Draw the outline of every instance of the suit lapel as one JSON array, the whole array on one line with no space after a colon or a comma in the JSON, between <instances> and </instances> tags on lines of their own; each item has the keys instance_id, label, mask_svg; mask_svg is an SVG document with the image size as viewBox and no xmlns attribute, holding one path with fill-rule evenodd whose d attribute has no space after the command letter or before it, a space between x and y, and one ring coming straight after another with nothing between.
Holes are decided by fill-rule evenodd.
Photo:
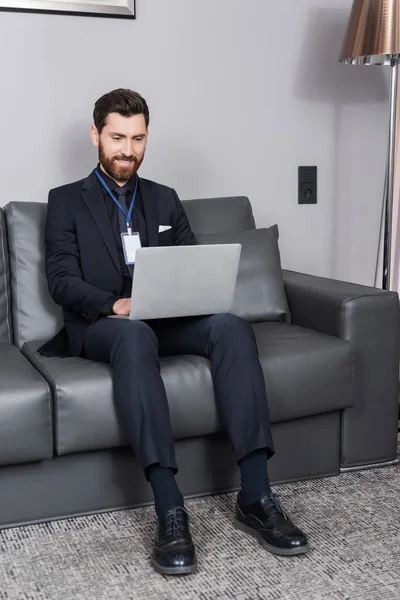
<instances>
[{"instance_id":1,"label":"suit lapel","mask_svg":"<svg viewBox=\"0 0 400 600\"><path fill-rule=\"evenodd\" d=\"M116 244L110 221L99 185L96 177L93 171L85 180L83 185L84 189L82 193L82 197L87 206L98 228L102 238L110 254L112 260L119 273L121 268Z\"/></svg>"},{"instance_id":2,"label":"suit lapel","mask_svg":"<svg viewBox=\"0 0 400 600\"><path fill-rule=\"evenodd\" d=\"M148 180L144 179L139 179L139 188L141 196L146 223L148 239L148 246L159 246L159 240L158 229L159 227L159 214L158 193L154 190L154 186L150 186Z\"/></svg>"}]
</instances>

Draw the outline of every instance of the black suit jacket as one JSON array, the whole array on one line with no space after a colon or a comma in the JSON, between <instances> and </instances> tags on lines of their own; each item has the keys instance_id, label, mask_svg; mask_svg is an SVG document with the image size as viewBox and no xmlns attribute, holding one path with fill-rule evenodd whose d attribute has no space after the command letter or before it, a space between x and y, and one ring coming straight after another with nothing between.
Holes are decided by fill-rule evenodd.
<instances>
[{"instance_id":1,"label":"black suit jacket","mask_svg":"<svg viewBox=\"0 0 400 600\"><path fill-rule=\"evenodd\" d=\"M56 303L62 306L65 326L57 335L38 350L46 356L81 356L86 328L100 317L102 309L112 296L122 295L123 277L115 239L109 217L96 176L93 172L85 179L51 190L49 195L45 237L45 254L46 272L50 294ZM175 191L165 186L140 178L139 183L147 227L149 246L191 245L197 242L191 229L183 207ZM169 225L172 229L159 233L159 225Z\"/></svg>"}]
</instances>

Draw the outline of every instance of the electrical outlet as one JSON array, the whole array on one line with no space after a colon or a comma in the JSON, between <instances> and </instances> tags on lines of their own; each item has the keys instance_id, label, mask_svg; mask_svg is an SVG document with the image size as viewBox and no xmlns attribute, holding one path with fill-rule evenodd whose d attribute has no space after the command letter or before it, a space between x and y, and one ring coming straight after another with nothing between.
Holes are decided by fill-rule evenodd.
<instances>
[{"instance_id":1,"label":"electrical outlet","mask_svg":"<svg viewBox=\"0 0 400 600\"><path fill-rule=\"evenodd\" d=\"M298 166L298 204L317 204L317 166L308 167L302 166Z\"/></svg>"}]
</instances>

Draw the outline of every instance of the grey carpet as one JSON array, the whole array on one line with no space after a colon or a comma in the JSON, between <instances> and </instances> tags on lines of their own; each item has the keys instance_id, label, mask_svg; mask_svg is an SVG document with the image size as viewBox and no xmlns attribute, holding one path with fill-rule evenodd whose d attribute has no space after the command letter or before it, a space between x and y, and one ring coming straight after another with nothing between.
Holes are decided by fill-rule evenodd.
<instances>
[{"instance_id":1,"label":"grey carpet","mask_svg":"<svg viewBox=\"0 0 400 600\"><path fill-rule=\"evenodd\" d=\"M192 516L193 531L198 550L199 570L197 574L182 578L165 578L155 573L149 563L155 523L152 507L79 518L0 532L0 600L311 600L336 599L375 600L400 600L400 465L348 473L334 478L297 483L276 487L283 504L294 519L309 535L312 551L309 555L291 558L281 558L270 555L255 541L233 528L234 494L192 500L187 503Z\"/></svg>"}]
</instances>

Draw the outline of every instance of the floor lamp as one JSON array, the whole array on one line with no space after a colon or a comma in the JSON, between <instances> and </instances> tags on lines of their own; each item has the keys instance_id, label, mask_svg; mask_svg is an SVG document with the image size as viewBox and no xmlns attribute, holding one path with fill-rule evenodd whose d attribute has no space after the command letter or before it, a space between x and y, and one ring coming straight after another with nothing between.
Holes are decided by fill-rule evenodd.
<instances>
[{"instance_id":1,"label":"floor lamp","mask_svg":"<svg viewBox=\"0 0 400 600\"><path fill-rule=\"evenodd\" d=\"M384 205L385 219L383 249L383 267L382 288L389 291L391 285L393 208L395 175L397 109L398 74L400 58L400 0L354 0L349 20L345 39L340 57L340 62L353 65L378 65L391 67L390 109L389 120L389 141L387 175L385 190Z\"/></svg>"}]
</instances>

